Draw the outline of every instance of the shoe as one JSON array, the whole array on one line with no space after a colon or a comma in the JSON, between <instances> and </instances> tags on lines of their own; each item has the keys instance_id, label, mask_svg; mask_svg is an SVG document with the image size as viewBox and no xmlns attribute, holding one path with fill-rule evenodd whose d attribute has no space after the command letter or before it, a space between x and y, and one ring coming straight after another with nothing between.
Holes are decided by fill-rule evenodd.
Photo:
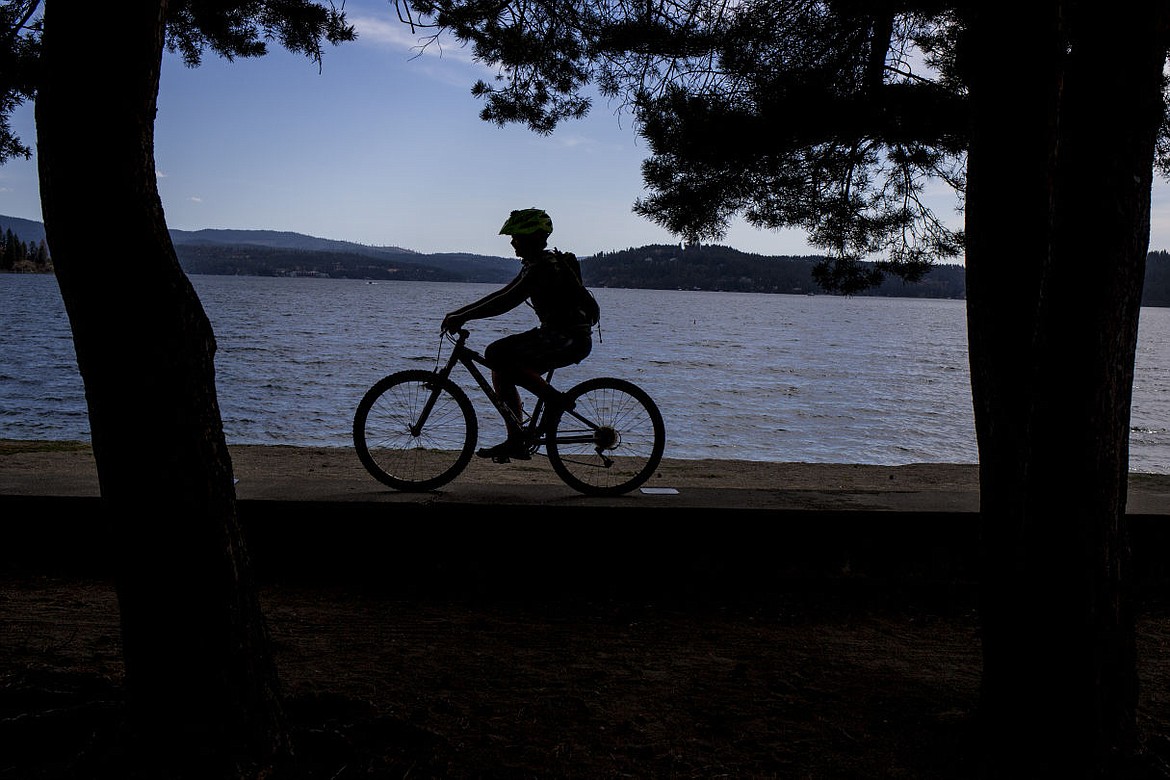
<instances>
[{"instance_id":1,"label":"shoe","mask_svg":"<svg viewBox=\"0 0 1170 780\"><path fill-rule=\"evenodd\" d=\"M489 458L496 463L508 463L511 459L520 460L530 460L531 456L528 446L522 441L513 440L509 439L493 447L481 448L476 453L478 457Z\"/></svg>"}]
</instances>

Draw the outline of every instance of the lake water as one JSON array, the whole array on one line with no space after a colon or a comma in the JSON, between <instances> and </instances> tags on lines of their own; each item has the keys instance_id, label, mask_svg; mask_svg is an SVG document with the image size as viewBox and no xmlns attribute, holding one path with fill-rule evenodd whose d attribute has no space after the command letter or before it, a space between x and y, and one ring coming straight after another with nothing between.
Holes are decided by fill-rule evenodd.
<instances>
[{"instance_id":1,"label":"lake water","mask_svg":"<svg viewBox=\"0 0 1170 780\"><path fill-rule=\"evenodd\" d=\"M603 308L601 339L586 362L557 372L556 384L565 387L590 376L611 374L643 385L662 408L667 430L666 457L892 465L919 462L973 463L977 461L968 367L965 305L963 301L609 289L594 290ZM194 282L218 336L217 384L228 443L350 447L352 413L364 391L381 376L406 367L429 368L449 353L437 330L443 314L496 288L492 285L251 277L193 276ZM53 276L0 274L0 439L89 440L88 421L68 323ZM1131 437L1131 471L1170 474L1170 308L1142 309ZM474 323L471 345L480 350L496 336L535 324L533 312L523 306L503 317ZM491 444L504 435L501 423L460 369L456 375L481 410L481 442Z\"/></svg>"}]
</instances>

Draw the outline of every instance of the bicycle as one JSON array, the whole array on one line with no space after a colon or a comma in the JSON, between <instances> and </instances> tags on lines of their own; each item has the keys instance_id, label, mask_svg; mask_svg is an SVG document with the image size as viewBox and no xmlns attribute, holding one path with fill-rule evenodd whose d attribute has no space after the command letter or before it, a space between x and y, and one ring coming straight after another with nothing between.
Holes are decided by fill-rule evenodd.
<instances>
[{"instance_id":1,"label":"bicycle","mask_svg":"<svg viewBox=\"0 0 1170 780\"><path fill-rule=\"evenodd\" d=\"M582 381L564 393L568 408L553 410L537 395L530 418L521 421L500 399L480 368L492 369L484 356L465 344L470 332L462 329L443 336L454 344L446 363L431 370L411 369L394 372L375 383L358 403L353 422L353 438L358 457L368 472L383 484L401 491L429 491L451 482L468 466L475 451L479 428L478 417L468 394L451 377L456 364L464 367L498 412L524 430L530 454L543 447L553 470L566 485L588 496L612 496L624 494L642 485L659 466L665 447L665 425L659 408L644 390L624 378L600 377ZM554 371L548 371L544 379L551 384Z\"/></svg>"}]
</instances>

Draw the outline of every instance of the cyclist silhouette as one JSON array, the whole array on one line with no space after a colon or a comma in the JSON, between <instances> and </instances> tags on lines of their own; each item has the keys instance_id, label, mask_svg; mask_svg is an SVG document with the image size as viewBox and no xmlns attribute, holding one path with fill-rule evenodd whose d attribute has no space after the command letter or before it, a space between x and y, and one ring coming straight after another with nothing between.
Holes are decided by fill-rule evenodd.
<instances>
[{"instance_id":1,"label":"cyclist silhouette","mask_svg":"<svg viewBox=\"0 0 1170 780\"><path fill-rule=\"evenodd\" d=\"M548 371L581 362L592 351L592 321L580 302L581 272L575 256L547 250L547 241L554 228L550 216L540 208L513 210L498 234L511 236L511 245L522 263L518 275L504 287L445 315L441 327L443 333L456 333L467 321L499 316L528 301L541 323L536 328L503 337L486 346L484 357L492 369L493 387L520 421L524 418L519 386L540 397L552 408L564 408L563 394L550 387L543 377ZM507 419L507 440L495 446L481 449L476 454L500 463L530 459L529 448L523 432Z\"/></svg>"}]
</instances>

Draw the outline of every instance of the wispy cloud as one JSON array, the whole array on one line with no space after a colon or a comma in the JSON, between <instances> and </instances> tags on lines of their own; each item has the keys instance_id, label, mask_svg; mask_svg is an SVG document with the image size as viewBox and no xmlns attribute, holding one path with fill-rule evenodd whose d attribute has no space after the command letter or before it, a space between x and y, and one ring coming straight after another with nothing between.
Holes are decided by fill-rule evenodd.
<instances>
[{"instance_id":1,"label":"wispy cloud","mask_svg":"<svg viewBox=\"0 0 1170 780\"><path fill-rule=\"evenodd\" d=\"M347 19L354 25L357 32L357 42L390 47L414 54L432 55L467 63L474 62L470 48L462 45L448 34L442 34L437 38L431 39L436 31L432 28L418 27L413 31L409 25L390 19L368 16L358 16Z\"/></svg>"},{"instance_id":2,"label":"wispy cloud","mask_svg":"<svg viewBox=\"0 0 1170 780\"><path fill-rule=\"evenodd\" d=\"M434 37L435 29L419 27L412 31L408 25L391 18L358 15L346 18L354 25L358 35L357 43L401 52L410 62L414 72L447 85L468 88L477 78L491 80L495 75L495 71L474 59L471 48L462 44L447 33Z\"/></svg>"}]
</instances>

